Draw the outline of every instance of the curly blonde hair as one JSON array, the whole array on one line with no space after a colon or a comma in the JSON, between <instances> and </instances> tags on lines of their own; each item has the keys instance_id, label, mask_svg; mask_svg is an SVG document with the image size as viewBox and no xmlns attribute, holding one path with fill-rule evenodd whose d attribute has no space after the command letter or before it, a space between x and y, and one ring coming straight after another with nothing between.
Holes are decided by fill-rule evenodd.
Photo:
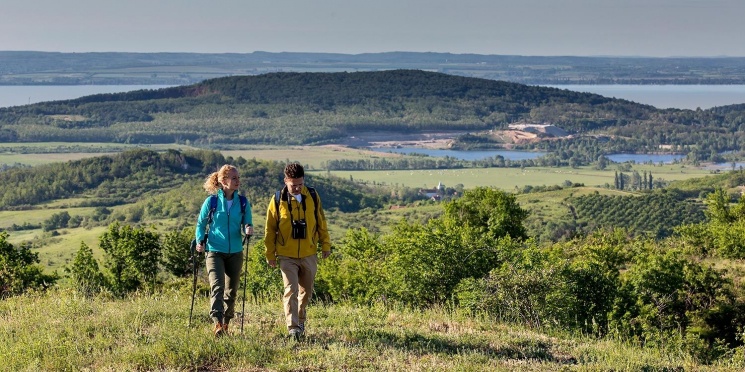
<instances>
[{"instance_id":1,"label":"curly blonde hair","mask_svg":"<svg viewBox=\"0 0 745 372\"><path fill-rule=\"evenodd\" d=\"M218 171L212 173L207 177L203 186L204 190L211 194L216 194L217 190L221 189L223 185L221 181L227 178L230 171L235 170L237 173L237 168L234 166L228 164L224 164Z\"/></svg>"}]
</instances>

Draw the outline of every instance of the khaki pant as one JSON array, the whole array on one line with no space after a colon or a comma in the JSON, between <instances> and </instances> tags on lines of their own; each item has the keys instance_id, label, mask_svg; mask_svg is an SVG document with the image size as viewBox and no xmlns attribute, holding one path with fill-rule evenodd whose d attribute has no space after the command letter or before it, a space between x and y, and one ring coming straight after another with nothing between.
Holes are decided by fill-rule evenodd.
<instances>
[{"instance_id":1,"label":"khaki pant","mask_svg":"<svg viewBox=\"0 0 745 372\"><path fill-rule=\"evenodd\" d=\"M302 258L291 258L282 256L278 257L283 278L284 286L283 304L288 330L299 328L299 324L305 324L306 318L306 308L312 296L313 290L314 280L317 270L317 256L314 255Z\"/></svg>"},{"instance_id":2,"label":"khaki pant","mask_svg":"<svg viewBox=\"0 0 745 372\"><path fill-rule=\"evenodd\" d=\"M240 284L240 279L243 256L243 252L233 253L229 254L217 252L207 252L206 257L206 268L208 272L211 290L211 294L210 303L211 303L210 316L215 323L228 323L234 316L234 305Z\"/></svg>"}]
</instances>

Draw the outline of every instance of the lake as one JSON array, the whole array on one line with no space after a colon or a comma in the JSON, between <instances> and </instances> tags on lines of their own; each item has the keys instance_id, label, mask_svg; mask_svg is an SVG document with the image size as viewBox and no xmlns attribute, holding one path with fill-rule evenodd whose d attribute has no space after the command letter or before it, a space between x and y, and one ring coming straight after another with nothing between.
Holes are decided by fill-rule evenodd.
<instances>
[{"instance_id":1,"label":"lake","mask_svg":"<svg viewBox=\"0 0 745 372\"><path fill-rule=\"evenodd\" d=\"M550 85L552 87L574 91L598 94L607 97L624 99L653 106L661 109L668 108L691 109L695 110L697 108L706 109L718 106L745 103L745 85Z\"/></svg>"},{"instance_id":2,"label":"lake","mask_svg":"<svg viewBox=\"0 0 745 372\"><path fill-rule=\"evenodd\" d=\"M500 156L510 160L521 160L534 159L542 156L546 154L545 152L532 152L522 151L500 150L492 150L464 151L456 150L434 149L403 147L398 148L382 147L370 147L371 150L379 152L388 152L406 154L421 154L433 157L443 157L447 156L463 160L470 160L468 161L487 159L485 158Z\"/></svg>"},{"instance_id":3,"label":"lake","mask_svg":"<svg viewBox=\"0 0 745 372\"><path fill-rule=\"evenodd\" d=\"M433 157L443 157L447 156L462 160L482 160L491 157L501 156L512 161L535 159L540 157L546 155L546 152L535 152L504 150L487 150L469 151L407 147L392 148L388 147L370 147L371 150L379 152L388 152L406 154L421 154ZM669 164L677 160L685 159L686 155L652 154L612 154L607 156L609 160L619 163L628 162L643 163L652 162L656 164L661 163Z\"/></svg>"},{"instance_id":4,"label":"lake","mask_svg":"<svg viewBox=\"0 0 745 372\"><path fill-rule=\"evenodd\" d=\"M614 162L621 163L627 162L644 163L651 162L656 164L661 163L672 163L677 160L685 159L687 155L683 155L675 154L677 155L663 154L611 154L606 157L610 160Z\"/></svg>"},{"instance_id":5,"label":"lake","mask_svg":"<svg viewBox=\"0 0 745 372\"><path fill-rule=\"evenodd\" d=\"M81 85L59 86L35 86L0 86L0 107L8 107L48 101L65 100L79 98L85 96L97 94L126 92L144 89L158 89L168 87L168 85Z\"/></svg>"}]
</instances>

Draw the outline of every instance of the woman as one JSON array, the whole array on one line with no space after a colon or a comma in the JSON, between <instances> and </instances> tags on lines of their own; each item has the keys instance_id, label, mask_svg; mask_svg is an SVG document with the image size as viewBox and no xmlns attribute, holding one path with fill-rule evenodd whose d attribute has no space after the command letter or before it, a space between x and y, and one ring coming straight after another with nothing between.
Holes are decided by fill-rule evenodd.
<instances>
[{"instance_id":1,"label":"woman","mask_svg":"<svg viewBox=\"0 0 745 372\"><path fill-rule=\"evenodd\" d=\"M196 227L197 252L206 251L206 264L211 288L210 315L214 324L214 336L227 335L229 322L234 316L234 306L240 284L240 279L243 256L243 248L241 232L243 227L246 235L253 235L251 207L247 199L238 193L240 179L237 169L231 165L223 165L218 171L209 175L203 186L206 191L211 194L203 203Z\"/></svg>"}]
</instances>

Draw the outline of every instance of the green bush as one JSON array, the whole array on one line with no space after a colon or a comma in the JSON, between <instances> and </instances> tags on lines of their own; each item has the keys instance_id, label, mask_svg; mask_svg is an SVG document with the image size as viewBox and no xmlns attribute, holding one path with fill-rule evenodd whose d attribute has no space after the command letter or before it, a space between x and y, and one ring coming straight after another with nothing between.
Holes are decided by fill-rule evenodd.
<instances>
[{"instance_id":1,"label":"green bush","mask_svg":"<svg viewBox=\"0 0 745 372\"><path fill-rule=\"evenodd\" d=\"M247 260L248 271L246 279L247 283L246 289L250 295L256 299L265 298L280 298L283 292L283 285L282 276L279 268L272 268L267 265L265 254L265 246L263 240L258 240L254 241L249 241L249 248L247 254Z\"/></svg>"},{"instance_id":2,"label":"green bush","mask_svg":"<svg viewBox=\"0 0 745 372\"><path fill-rule=\"evenodd\" d=\"M732 289L732 282L724 276L722 272L686 258L680 249L671 249L664 252L647 251L635 256L631 268L622 274L619 295L610 314L610 328L627 338L634 338L646 343L660 344L677 337L684 339L684 344L690 346L692 354L702 355L702 344L710 352L723 342L730 346L737 346L737 328L744 325L734 309L743 305L736 302Z\"/></svg>"},{"instance_id":3,"label":"green bush","mask_svg":"<svg viewBox=\"0 0 745 372\"><path fill-rule=\"evenodd\" d=\"M69 275L74 286L81 292L90 295L97 293L103 289L108 287L104 276L99 267L98 263L93 256L93 250L82 241L80 248L76 254L70 267L67 267L65 270Z\"/></svg>"},{"instance_id":4,"label":"green bush","mask_svg":"<svg viewBox=\"0 0 745 372\"><path fill-rule=\"evenodd\" d=\"M371 234L366 228L347 230L347 234L332 256L320 264L317 281L318 288L322 288L334 300L343 300L361 304L373 303L385 299L385 293L383 289L384 271L384 265L389 253L384 250L378 235Z\"/></svg>"},{"instance_id":5,"label":"green bush","mask_svg":"<svg viewBox=\"0 0 745 372\"><path fill-rule=\"evenodd\" d=\"M42 267L38 265L39 261L37 253L31 251L28 245L22 245L16 248L7 241L8 235L6 232L0 232L0 299L10 296L18 295L33 289L45 289L55 284L58 278L57 274L45 274Z\"/></svg>"},{"instance_id":6,"label":"green bush","mask_svg":"<svg viewBox=\"0 0 745 372\"><path fill-rule=\"evenodd\" d=\"M118 294L124 294L131 291L148 288L154 289L159 268L161 252L161 247L158 234L153 231L148 231L143 228L136 228L115 223L109 226L109 230L99 237L99 246L105 253L105 265L108 269L111 276L109 283L113 286L112 291Z\"/></svg>"},{"instance_id":7,"label":"green bush","mask_svg":"<svg viewBox=\"0 0 745 372\"><path fill-rule=\"evenodd\" d=\"M191 277L193 270L192 256L195 252L190 251L190 244L195 235L194 227L185 227L179 230L175 229L163 235L161 244L162 246L162 266L168 272L177 277Z\"/></svg>"}]
</instances>

